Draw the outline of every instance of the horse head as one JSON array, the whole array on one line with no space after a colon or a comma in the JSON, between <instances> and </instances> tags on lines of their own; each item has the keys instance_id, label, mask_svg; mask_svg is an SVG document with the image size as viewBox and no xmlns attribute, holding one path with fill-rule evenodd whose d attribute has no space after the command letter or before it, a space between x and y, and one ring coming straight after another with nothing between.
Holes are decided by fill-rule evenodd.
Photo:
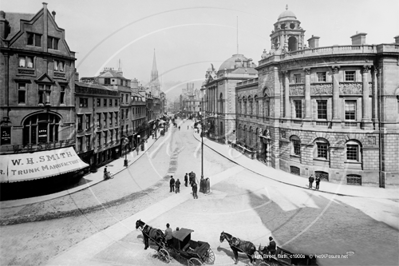
<instances>
[{"instance_id":1,"label":"horse head","mask_svg":"<svg viewBox=\"0 0 399 266\"><path fill-rule=\"evenodd\" d=\"M224 232L222 232L220 236L220 242L222 243L225 239Z\"/></svg>"},{"instance_id":2,"label":"horse head","mask_svg":"<svg viewBox=\"0 0 399 266\"><path fill-rule=\"evenodd\" d=\"M138 229L140 227L144 225L144 221L143 223L140 219L136 221L136 229Z\"/></svg>"}]
</instances>

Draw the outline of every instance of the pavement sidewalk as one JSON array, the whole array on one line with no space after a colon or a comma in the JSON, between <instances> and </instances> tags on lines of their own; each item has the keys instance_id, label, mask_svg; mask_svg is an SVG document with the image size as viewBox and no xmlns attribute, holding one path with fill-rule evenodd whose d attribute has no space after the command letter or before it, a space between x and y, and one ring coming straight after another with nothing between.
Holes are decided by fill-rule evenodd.
<instances>
[{"instance_id":1,"label":"pavement sidewalk","mask_svg":"<svg viewBox=\"0 0 399 266\"><path fill-rule=\"evenodd\" d=\"M131 258L132 263L135 255L138 251L143 249L143 244L140 243L137 250L132 250L124 247L123 238L132 233L136 236L141 234L135 227L136 221L140 219L145 222L150 222L164 213L182 204L188 200L192 200L191 189L181 190L181 193L174 194L127 218L106 229L101 231L82 241L47 262L47 265L106 265L110 260L115 265L123 265L122 261L124 257ZM212 186L216 185L234 174L243 170L239 165L212 176ZM107 252L112 246L120 244L117 253L113 252ZM107 262L100 258L103 252L107 253ZM163 228L164 224L150 224L156 228ZM140 263L134 265L141 265ZM152 252L150 249L148 252Z\"/></svg>"},{"instance_id":2,"label":"pavement sidewalk","mask_svg":"<svg viewBox=\"0 0 399 266\"><path fill-rule=\"evenodd\" d=\"M124 162L125 156L123 156L97 169L97 172L86 175L82 177L88 181L84 184L82 184L73 188L59 192L47 195L22 199L5 201L0 201L0 210L8 208L16 207L42 202L72 194L90 187L104 181L103 177L104 171L105 166L107 166L107 170L111 173L111 176L114 176L128 168L124 166ZM146 153L148 149L150 149L159 138L166 138L164 137L159 137L156 139L151 138L153 137L148 138L146 143L144 151L139 150L139 152L135 151L130 152L127 156L129 166L133 164Z\"/></svg>"},{"instance_id":3,"label":"pavement sidewalk","mask_svg":"<svg viewBox=\"0 0 399 266\"><path fill-rule=\"evenodd\" d=\"M228 145L218 143L203 137L204 145L218 153L233 162L251 171L260 175L284 184L300 187L308 189L308 178L302 177L269 167L258 161L249 158ZM384 199L392 199L396 200L399 199L399 188L391 188L387 189L374 187L352 186L340 183L322 182L320 184L320 188L319 192L327 193L345 196L362 197ZM200 133L193 132L193 136L201 143Z\"/></svg>"}]
</instances>

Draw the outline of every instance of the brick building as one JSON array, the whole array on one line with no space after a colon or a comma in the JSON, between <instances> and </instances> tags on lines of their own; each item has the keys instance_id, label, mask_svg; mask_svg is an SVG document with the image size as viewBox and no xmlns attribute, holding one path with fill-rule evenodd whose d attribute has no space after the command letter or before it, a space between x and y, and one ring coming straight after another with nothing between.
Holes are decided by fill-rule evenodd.
<instances>
[{"instance_id":1,"label":"brick building","mask_svg":"<svg viewBox=\"0 0 399 266\"><path fill-rule=\"evenodd\" d=\"M80 160L73 148L75 144L75 102L74 98L75 53L70 50L65 38L65 30L57 25L54 10L51 15L47 8L47 4L43 2L43 8L35 14L6 13L0 10L0 48L0 101L1 109L0 113L1 133L0 147L1 157L1 182L10 182L37 179L54 176L88 166ZM9 158L18 156L21 161L27 160L25 166L26 172L18 174L10 172L14 165L10 165ZM47 158L51 161L56 160L58 169L54 171L50 162L40 166L41 158ZM30 163L35 164L35 168L28 170ZM71 158L74 163L68 164Z\"/></svg>"},{"instance_id":2,"label":"brick building","mask_svg":"<svg viewBox=\"0 0 399 266\"><path fill-rule=\"evenodd\" d=\"M120 141L121 137L119 125L119 105L120 97L117 89L115 88L92 83L75 82L76 123L76 130L77 132L75 149L81 158L92 167L92 170L113 160L120 156Z\"/></svg>"},{"instance_id":3,"label":"brick building","mask_svg":"<svg viewBox=\"0 0 399 266\"><path fill-rule=\"evenodd\" d=\"M272 46L270 52L264 52L258 66L258 78L237 84L238 105L237 130L241 144L255 151L258 159L275 168L305 177L313 173L330 182L341 182L345 184L379 186L383 187L399 185L399 62L399 37L396 37L396 43L373 45L366 44L366 33L358 33L352 36L352 45L319 47L319 37L313 36L308 39L308 47L305 43L304 30L293 12L286 10L279 17L270 36Z\"/></svg>"}]
</instances>

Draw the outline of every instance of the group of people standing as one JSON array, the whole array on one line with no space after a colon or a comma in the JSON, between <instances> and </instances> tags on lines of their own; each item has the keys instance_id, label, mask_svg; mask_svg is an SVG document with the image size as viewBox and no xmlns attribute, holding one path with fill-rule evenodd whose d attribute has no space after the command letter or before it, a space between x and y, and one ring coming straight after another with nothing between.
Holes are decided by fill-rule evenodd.
<instances>
[{"instance_id":1,"label":"group of people standing","mask_svg":"<svg viewBox=\"0 0 399 266\"><path fill-rule=\"evenodd\" d=\"M189 172L191 173L186 173L184 177L184 181L185 187L188 187L188 182L192 188L193 197L194 199L198 199L198 193L197 195L198 190L198 186L196 181L195 178L195 173L193 172ZM180 184L181 184L179 179L175 180L172 175L170 179L170 192L180 193Z\"/></svg>"},{"instance_id":2,"label":"group of people standing","mask_svg":"<svg viewBox=\"0 0 399 266\"><path fill-rule=\"evenodd\" d=\"M313 183L315 181L316 181L316 185L315 189L318 190L319 190L320 180L321 182L320 177L321 176L316 176L316 180L313 176L313 174L311 174L309 178L309 188L312 189Z\"/></svg>"}]
</instances>

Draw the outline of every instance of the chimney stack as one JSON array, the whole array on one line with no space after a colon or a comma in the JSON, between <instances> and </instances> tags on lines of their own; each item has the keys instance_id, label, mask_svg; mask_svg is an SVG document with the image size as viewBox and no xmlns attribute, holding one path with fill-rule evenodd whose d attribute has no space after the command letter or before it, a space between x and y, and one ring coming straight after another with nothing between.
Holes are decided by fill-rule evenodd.
<instances>
[{"instance_id":1,"label":"chimney stack","mask_svg":"<svg viewBox=\"0 0 399 266\"><path fill-rule=\"evenodd\" d=\"M55 21L56 12L54 11L52 11L52 14Z\"/></svg>"},{"instance_id":2,"label":"chimney stack","mask_svg":"<svg viewBox=\"0 0 399 266\"><path fill-rule=\"evenodd\" d=\"M0 37L4 39L6 39L10 31L10 28L9 23L6 19L6 14L5 12L1 10L0 13Z\"/></svg>"},{"instance_id":3,"label":"chimney stack","mask_svg":"<svg viewBox=\"0 0 399 266\"><path fill-rule=\"evenodd\" d=\"M395 37L394 36L395 42L395 44L399 44L399 35Z\"/></svg>"},{"instance_id":4,"label":"chimney stack","mask_svg":"<svg viewBox=\"0 0 399 266\"><path fill-rule=\"evenodd\" d=\"M75 81L79 82L79 74L75 68Z\"/></svg>"},{"instance_id":5,"label":"chimney stack","mask_svg":"<svg viewBox=\"0 0 399 266\"><path fill-rule=\"evenodd\" d=\"M313 36L309 39L308 40L308 44L309 48L318 48L319 46L319 41L320 37L315 36L311 35Z\"/></svg>"},{"instance_id":6,"label":"chimney stack","mask_svg":"<svg viewBox=\"0 0 399 266\"><path fill-rule=\"evenodd\" d=\"M366 44L366 37L367 33L356 33L355 35L351 36L352 41L352 45L362 45Z\"/></svg>"}]
</instances>

